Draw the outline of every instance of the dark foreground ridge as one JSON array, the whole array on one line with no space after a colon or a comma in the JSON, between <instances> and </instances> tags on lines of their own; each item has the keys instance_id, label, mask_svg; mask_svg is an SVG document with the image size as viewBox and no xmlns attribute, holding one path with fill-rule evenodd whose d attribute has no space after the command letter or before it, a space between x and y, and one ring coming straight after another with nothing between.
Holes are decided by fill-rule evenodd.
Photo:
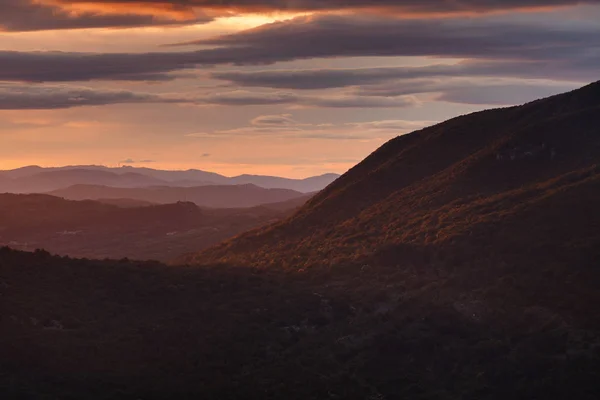
<instances>
[{"instance_id":1,"label":"dark foreground ridge","mask_svg":"<svg viewBox=\"0 0 600 400\"><path fill-rule=\"evenodd\" d=\"M600 309L600 213L596 210L600 201L600 83L580 90L522 106L473 114L392 140L282 223L255 231L183 260L203 266L167 266L157 263L72 260L43 252L23 253L8 249L0 250L0 360L0 386L9 397L40 399L263 399L600 399Z\"/></svg>"}]
</instances>

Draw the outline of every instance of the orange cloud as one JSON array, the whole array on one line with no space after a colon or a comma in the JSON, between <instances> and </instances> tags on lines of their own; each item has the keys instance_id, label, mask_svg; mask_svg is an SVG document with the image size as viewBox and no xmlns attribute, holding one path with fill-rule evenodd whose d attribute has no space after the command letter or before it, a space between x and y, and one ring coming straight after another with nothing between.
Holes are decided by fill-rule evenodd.
<instances>
[{"instance_id":1,"label":"orange cloud","mask_svg":"<svg viewBox=\"0 0 600 400\"><path fill-rule=\"evenodd\" d=\"M0 31L16 32L65 29L142 27L149 26L190 25L210 22L219 17L246 17L250 14L266 16L274 20L287 19L280 16L292 16L302 14L316 14L373 13L405 19L424 18L467 17L493 13L522 12L553 10L559 7L569 7L581 4L597 4L598 0L505 0L501 2L494 0L433 0L429 1L415 0L298 0L291 1L273 0L1 0L0 13Z\"/></svg>"},{"instance_id":2,"label":"orange cloud","mask_svg":"<svg viewBox=\"0 0 600 400\"><path fill-rule=\"evenodd\" d=\"M112 2L67 2L59 0L40 0L36 2L43 5L58 7L75 17L91 13L95 13L103 15L120 15L127 14L146 15L173 20L186 21L193 19L198 15L193 8L171 4L167 2L162 3L129 2L125 3L116 1Z\"/></svg>"},{"instance_id":3,"label":"orange cloud","mask_svg":"<svg viewBox=\"0 0 600 400\"><path fill-rule=\"evenodd\" d=\"M352 0L298 0L293 2L272 0L144 0L139 1L119 0L40 0L46 3L59 4L68 8L111 13L124 13L160 15L188 18L197 10L215 15L236 15L250 13L261 13L265 14L281 12L339 12L360 10L364 12L394 14L400 17L420 18L424 16L432 17L459 16L472 16L484 13L494 13L512 11L524 12L549 10L581 4L596 4L598 0L507 0L502 2L491 0L457 0L449 2L442 0L433 1L409 0Z\"/></svg>"}]
</instances>

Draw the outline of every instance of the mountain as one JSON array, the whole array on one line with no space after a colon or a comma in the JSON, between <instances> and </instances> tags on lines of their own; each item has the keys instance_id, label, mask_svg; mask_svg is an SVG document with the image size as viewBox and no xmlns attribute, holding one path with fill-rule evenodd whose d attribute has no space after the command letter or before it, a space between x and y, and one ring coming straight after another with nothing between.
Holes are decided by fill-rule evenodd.
<instances>
[{"instance_id":1,"label":"mountain","mask_svg":"<svg viewBox=\"0 0 600 400\"><path fill-rule=\"evenodd\" d=\"M103 185L115 187L144 187L164 184L166 182L137 173L130 173L118 174L111 172L101 170L85 169L58 169L60 170L38 172L31 175L17 177L12 179L7 188L0 187L0 189L7 192L24 193L41 193L78 184L85 183L95 185Z\"/></svg>"},{"instance_id":2,"label":"mountain","mask_svg":"<svg viewBox=\"0 0 600 400\"><path fill-rule=\"evenodd\" d=\"M140 206L138 200L116 199L114 204L92 201L72 201L46 195L31 194L27 195L0 194L0 245L9 245L15 248L30 250L41 248L64 255L95 258L129 258L167 260L181 254L193 251L200 247L207 247L237 234L282 218L292 212L305 201L306 197L299 198L297 203L274 204L272 208L264 206L244 209L201 209L194 204L181 202L173 204Z\"/></svg>"},{"instance_id":3,"label":"mountain","mask_svg":"<svg viewBox=\"0 0 600 400\"><path fill-rule=\"evenodd\" d=\"M9 177L1 173L0 174L0 187L9 186L7 185L12 185L13 180Z\"/></svg>"},{"instance_id":4,"label":"mountain","mask_svg":"<svg viewBox=\"0 0 600 400\"><path fill-rule=\"evenodd\" d=\"M600 82L576 91L516 107L481 112L465 116L391 140L312 199L292 218L278 225L248 234L205 252L189 262L244 262L259 266L269 264L271 260L286 260L294 267L294 251L304 255L302 264L295 267L339 264L356 260L376 258L388 249L400 246L418 248L426 246L443 247L475 242L476 237L499 250L532 251L542 246L556 246L552 252L567 251L563 248L578 238L588 240L595 220L583 213L595 214L598 173L597 165L600 161ZM562 229L549 229L548 224L565 223ZM586 198L578 199L579 195L589 192Z\"/></svg>"},{"instance_id":5,"label":"mountain","mask_svg":"<svg viewBox=\"0 0 600 400\"><path fill-rule=\"evenodd\" d=\"M136 167L125 166L120 168L121 171L130 171L142 174L166 181L179 186L198 186L198 182L203 182L210 185L243 185L250 184L265 188L277 188L288 189L306 193L318 191L324 188L341 175L331 173L302 179L294 179L271 176L255 175L250 175L246 174L232 177L228 177L213 173L194 169L183 171L167 171Z\"/></svg>"},{"instance_id":6,"label":"mountain","mask_svg":"<svg viewBox=\"0 0 600 400\"><path fill-rule=\"evenodd\" d=\"M181 259L189 264L164 265L150 262L75 260L39 251L30 254L0 248L0 290L2 311L0 321L0 386L9 398L182 399L445 399L599 399L600 347L600 225L600 82L579 90L521 106L471 114L391 140L283 221L244 234L205 251Z\"/></svg>"},{"instance_id":7,"label":"mountain","mask_svg":"<svg viewBox=\"0 0 600 400\"><path fill-rule=\"evenodd\" d=\"M116 199L123 198L146 201L159 204L174 203L180 201L187 201L192 202L202 207L223 208L235 208L252 207L264 204L281 202L304 196L305 194L285 189L266 189L251 185L202 186L189 188L160 186L143 188L117 188L104 186L84 185L76 185L67 188L53 191L48 194L72 200L101 199Z\"/></svg>"},{"instance_id":8,"label":"mountain","mask_svg":"<svg viewBox=\"0 0 600 400\"><path fill-rule=\"evenodd\" d=\"M340 176L336 174L329 174L301 179L293 179L277 177L256 175L242 175L230 178L219 174L193 169L182 171L157 170L149 168L126 166L115 168L111 168L103 166L87 165L44 168L37 166L31 166L0 172L5 178L10 178L11 182L0 180L0 191L7 192L32 193L48 192L77 184L100 185L119 187L142 187L159 185L177 187L186 187L224 185L243 185L250 184L265 188L276 188L287 189L307 193L318 191L322 189Z\"/></svg>"},{"instance_id":9,"label":"mountain","mask_svg":"<svg viewBox=\"0 0 600 400\"><path fill-rule=\"evenodd\" d=\"M149 202L141 200L128 199L124 198L117 198L113 199L95 199L97 202L105 204L113 205L124 208L128 208L143 207L157 205L156 203Z\"/></svg>"},{"instance_id":10,"label":"mountain","mask_svg":"<svg viewBox=\"0 0 600 400\"><path fill-rule=\"evenodd\" d=\"M340 176L336 174L326 174L318 176L301 179L290 179L266 176L248 175L242 175L230 178L230 182L234 184L253 184L261 187L270 188L284 188L301 192L306 193L318 191L326 187L337 179Z\"/></svg>"},{"instance_id":11,"label":"mountain","mask_svg":"<svg viewBox=\"0 0 600 400\"><path fill-rule=\"evenodd\" d=\"M33 175L44 171L45 170L54 170L53 168L47 169L37 166L25 166L17 169L1 171L2 175L14 179L16 179Z\"/></svg>"},{"instance_id":12,"label":"mountain","mask_svg":"<svg viewBox=\"0 0 600 400\"><path fill-rule=\"evenodd\" d=\"M110 170L119 172L126 171L138 173L171 183L180 182L196 182L196 187L199 182L205 182L205 184L216 185L223 185L228 184L229 178L216 173L193 169L178 171L160 170L142 167L122 166L123 167L110 169Z\"/></svg>"}]
</instances>

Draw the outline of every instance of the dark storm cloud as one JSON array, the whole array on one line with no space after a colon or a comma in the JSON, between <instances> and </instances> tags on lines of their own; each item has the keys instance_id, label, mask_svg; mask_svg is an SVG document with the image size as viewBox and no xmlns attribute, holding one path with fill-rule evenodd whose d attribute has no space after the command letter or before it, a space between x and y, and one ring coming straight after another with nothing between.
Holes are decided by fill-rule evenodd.
<instances>
[{"instance_id":1,"label":"dark storm cloud","mask_svg":"<svg viewBox=\"0 0 600 400\"><path fill-rule=\"evenodd\" d=\"M47 30L91 28L108 27L132 27L197 23L204 23L209 22L211 18L200 13L181 19L177 19L167 14L158 16L154 15L145 15L137 13L133 7L129 10L125 10L121 13L105 14L98 12L80 12L76 14L55 5L42 4L31 0L0 0L0 31L17 31L15 32Z\"/></svg>"},{"instance_id":2,"label":"dark storm cloud","mask_svg":"<svg viewBox=\"0 0 600 400\"><path fill-rule=\"evenodd\" d=\"M559 75L588 76L598 68L598 55L600 51L600 25L579 27L566 25L559 27L548 24L521 24L481 19L407 20L352 16L338 16L326 15L318 17L302 17L200 42L198 44L214 46L194 51L111 54L40 52L0 52L0 80L37 82L135 79L140 80L171 79L170 73L191 68L224 64L255 65L314 58L368 56L426 56L463 58L490 61L512 60L511 68L505 69L512 77L523 73L529 76L552 77ZM389 70L375 73L363 73L361 79L380 79L372 76L390 74ZM468 65L453 71L461 75L469 72ZM443 73L451 75L451 70L436 72L429 66L424 73ZM350 81L348 77L335 77L330 74L324 78ZM221 74L222 78L234 80L234 76ZM502 70L497 68L495 73L501 76ZM324 79L317 76L321 86ZM404 71L415 75L419 72ZM304 78L305 85L312 85Z\"/></svg>"}]
</instances>

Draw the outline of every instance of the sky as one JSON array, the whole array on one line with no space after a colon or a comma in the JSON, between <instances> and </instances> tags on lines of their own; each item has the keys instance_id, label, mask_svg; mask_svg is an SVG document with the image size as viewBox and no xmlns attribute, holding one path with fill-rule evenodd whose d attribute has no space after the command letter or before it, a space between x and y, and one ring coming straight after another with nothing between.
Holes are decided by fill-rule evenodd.
<instances>
[{"instance_id":1,"label":"sky","mask_svg":"<svg viewBox=\"0 0 600 400\"><path fill-rule=\"evenodd\" d=\"M51 166L89 164L113 166L128 165L167 169L197 168L229 175L265 174L299 178L330 172L343 173L390 139L453 117L484 109L509 106L568 91L600 79L600 0L577 1L555 0L195 0L0 0L0 170L29 165Z\"/></svg>"}]
</instances>

